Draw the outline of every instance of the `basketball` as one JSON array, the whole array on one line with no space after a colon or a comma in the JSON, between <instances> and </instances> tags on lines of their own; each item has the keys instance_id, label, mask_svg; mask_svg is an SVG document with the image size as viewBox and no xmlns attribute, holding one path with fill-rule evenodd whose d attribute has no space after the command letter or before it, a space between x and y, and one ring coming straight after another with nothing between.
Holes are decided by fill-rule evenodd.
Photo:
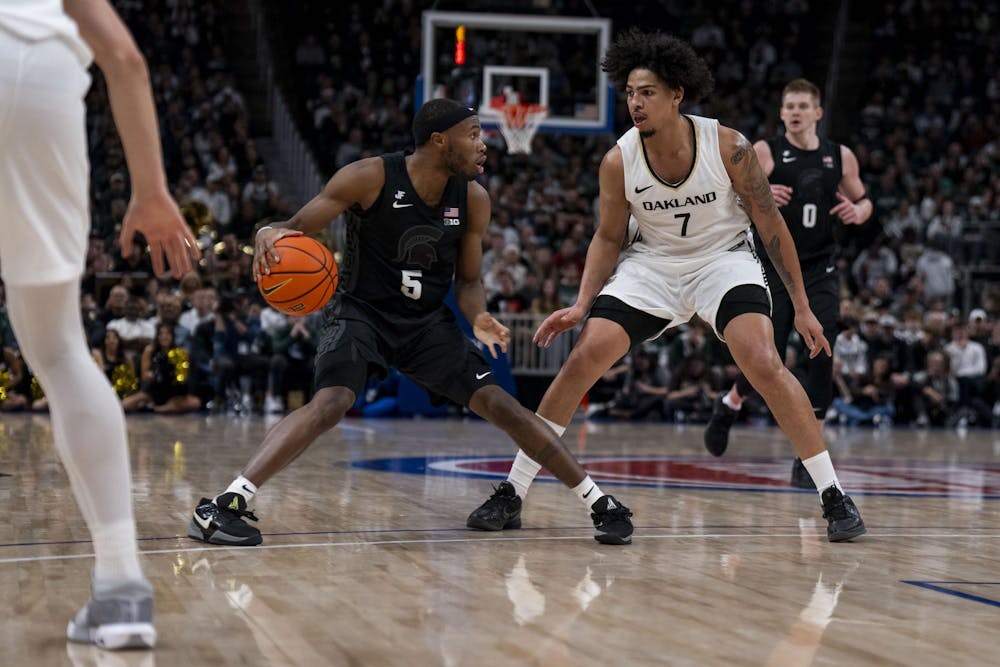
<instances>
[{"instance_id":1,"label":"basketball","mask_svg":"<svg viewBox=\"0 0 1000 667\"><path fill-rule=\"evenodd\" d=\"M258 287L268 304L285 314L300 315L314 312L323 307L335 292L338 282L338 268L332 255L325 246L311 237L303 236L286 236L274 243L281 262L271 264L269 274L262 275L258 282Z\"/></svg>"}]
</instances>

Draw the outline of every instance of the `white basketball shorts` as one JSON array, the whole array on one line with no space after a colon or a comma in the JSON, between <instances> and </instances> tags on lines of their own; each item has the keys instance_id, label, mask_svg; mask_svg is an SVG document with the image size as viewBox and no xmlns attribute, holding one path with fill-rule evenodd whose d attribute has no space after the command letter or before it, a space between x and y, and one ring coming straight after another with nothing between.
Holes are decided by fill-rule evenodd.
<instances>
[{"instance_id":1,"label":"white basketball shorts","mask_svg":"<svg viewBox=\"0 0 1000 667\"><path fill-rule=\"evenodd\" d=\"M647 255L626 255L600 294L615 297L630 306L659 318L670 320L669 329L686 323L696 314L715 330L718 311L723 297L732 289L740 285L759 285L768 290L761 265L746 243L736 250L716 252L694 260L677 261L654 258ZM715 334L722 340L721 331Z\"/></svg>"},{"instance_id":2,"label":"white basketball shorts","mask_svg":"<svg viewBox=\"0 0 1000 667\"><path fill-rule=\"evenodd\" d=\"M57 38L33 42L22 40L0 28L0 207L0 275L8 285L39 285L63 282L79 278L83 273L89 229L89 167L86 142L84 97L90 85L90 77L77 54L64 42Z\"/></svg>"}]
</instances>

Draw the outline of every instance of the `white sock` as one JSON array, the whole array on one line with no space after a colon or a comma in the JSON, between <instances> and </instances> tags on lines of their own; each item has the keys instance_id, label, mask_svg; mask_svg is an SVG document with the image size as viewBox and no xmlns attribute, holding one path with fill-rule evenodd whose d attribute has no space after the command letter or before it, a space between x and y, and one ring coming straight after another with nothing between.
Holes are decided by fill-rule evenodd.
<instances>
[{"instance_id":1,"label":"white sock","mask_svg":"<svg viewBox=\"0 0 1000 667\"><path fill-rule=\"evenodd\" d=\"M842 491L843 490L840 484L832 464L828 451L824 449L821 453L802 461L805 467L809 473L817 488L818 493L822 494L823 491L831 486L835 486Z\"/></svg>"},{"instance_id":2,"label":"white sock","mask_svg":"<svg viewBox=\"0 0 1000 667\"><path fill-rule=\"evenodd\" d=\"M587 509L590 510L593 504L599 499L605 495L596 484L592 480L588 474L581 483L572 489Z\"/></svg>"},{"instance_id":3,"label":"white sock","mask_svg":"<svg viewBox=\"0 0 1000 667\"><path fill-rule=\"evenodd\" d=\"M515 488L518 494L523 500L530 486L542 467L522 451L518 450L507 479ZM534 414L546 424L561 438L566 428L555 423L536 413Z\"/></svg>"},{"instance_id":4,"label":"white sock","mask_svg":"<svg viewBox=\"0 0 1000 667\"><path fill-rule=\"evenodd\" d=\"M256 485L240 474L229 486L224 493L234 493L243 497L246 503L247 507L249 507L254 496L258 490Z\"/></svg>"},{"instance_id":5,"label":"white sock","mask_svg":"<svg viewBox=\"0 0 1000 667\"><path fill-rule=\"evenodd\" d=\"M132 579L142 579L142 574L137 555L136 529L134 523L127 520L99 527L91 532L96 555L94 571L94 580L101 581Z\"/></svg>"},{"instance_id":6,"label":"white sock","mask_svg":"<svg viewBox=\"0 0 1000 667\"><path fill-rule=\"evenodd\" d=\"M741 409L743 401L739 396L737 392L733 390L731 390L724 395L723 399L723 403L738 413ZM738 396L734 400L733 396Z\"/></svg>"},{"instance_id":7,"label":"white sock","mask_svg":"<svg viewBox=\"0 0 1000 667\"><path fill-rule=\"evenodd\" d=\"M131 497L132 486L124 416L119 400L104 374L94 363L86 344L79 307L79 282L72 280L63 283L33 286L6 285L7 299L12 325L23 355L44 389L49 402L55 449L69 478L76 500L93 540L96 557L95 576L97 580L141 578Z\"/></svg>"},{"instance_id":8,"label":"white sock","mask_svg":"<svg viewBox=\"0 0 1000 667\"><path fill-rule=\"evenodd\" d=\"M507 479L515 488L518 496L524 499L529 488L542 466L537 463L521 450L518 450Z\"/></svg>"}]
</instances>

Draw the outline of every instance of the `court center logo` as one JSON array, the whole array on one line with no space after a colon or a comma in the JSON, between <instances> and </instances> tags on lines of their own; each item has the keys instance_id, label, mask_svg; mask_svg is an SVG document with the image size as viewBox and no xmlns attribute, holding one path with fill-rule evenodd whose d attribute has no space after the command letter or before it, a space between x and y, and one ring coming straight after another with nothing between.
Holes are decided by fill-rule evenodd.
<instances>
[{"instance_id":1,"label":"court center logo","mask_svg":"<svg viewBox=\"0 0 1000 667\"><path fill-rule=\"evenodd\" d=\"M602 486L610 484L699 490L790 493L816 493L789 487L789 460L785 458L729 458L721 460L707 457L612 457L582 457L581 462ZM876 461L841 459L836 463L839 478L852 495L875 495L917 497L942 497L1000 500L1000 465L989 463L956 463L897 461L890 460ZM370 459L351 462L353 468L397 473L505 479L513 458L507 456L461 457L431 456ZM539 481L557 481L545 472L538 477Z\"/></svg>"}]
</instances>

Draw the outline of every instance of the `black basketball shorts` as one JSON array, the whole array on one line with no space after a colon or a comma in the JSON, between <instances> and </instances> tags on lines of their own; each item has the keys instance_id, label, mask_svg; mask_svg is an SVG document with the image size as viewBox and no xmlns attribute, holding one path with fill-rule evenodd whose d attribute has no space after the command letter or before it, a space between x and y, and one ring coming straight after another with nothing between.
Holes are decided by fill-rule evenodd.
<instances>
[{"instance_id":1,"label":"black basketball shorts","mask_svg":"<svg viewBox=\"0 0 1000 667\"><path fill-rule=\"evenodd\" d=\"M460 405L467 406L473 394L482 387L494 384L492 370L483 353L463 333L454 321L440 320L424 325L424 329L402 344L395 346L373 323L360 318L334 320L324 335L324 351L317 357L315 371L315 386L317 390L326 387L347 387L358 397L362 394L368 377L372 375L384 376L391 366L429 392L433 398L443 397Z\"/></svg>"}]
</instances>

